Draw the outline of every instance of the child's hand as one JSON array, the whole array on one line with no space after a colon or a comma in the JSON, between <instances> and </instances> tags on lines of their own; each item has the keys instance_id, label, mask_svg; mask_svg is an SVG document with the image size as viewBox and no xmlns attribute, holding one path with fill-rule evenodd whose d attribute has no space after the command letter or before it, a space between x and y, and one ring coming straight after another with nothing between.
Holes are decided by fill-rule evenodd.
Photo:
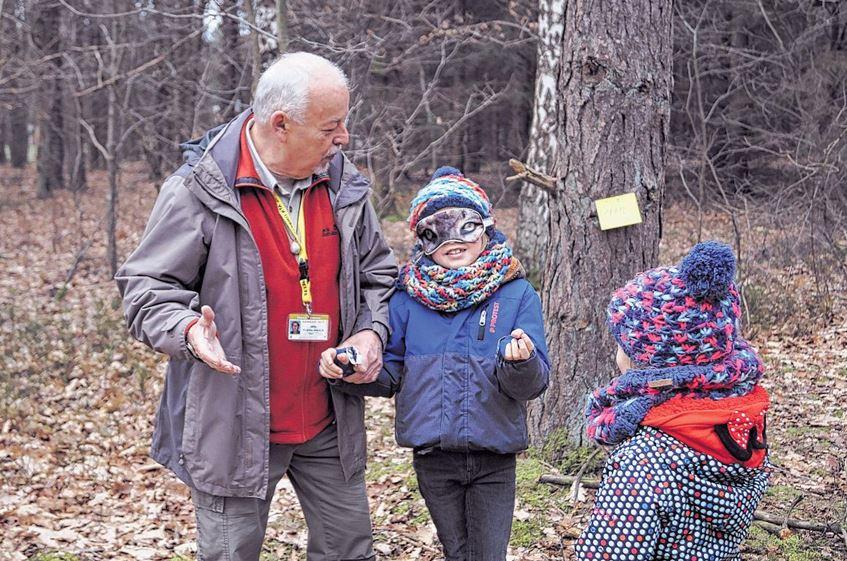
<instances>
[{"instance_id":1,"label":"child's hand","mask_svg":"<svg viewBox=\"0 0 847 561\"><path fill-rule=\"evenodd\" d=\"M531 339L523 330L518 328L511 332L512 340L506 346L504 356L505 361L521 361L529 359L534 349L534 345Z\"/></svg>"}]
</instances>

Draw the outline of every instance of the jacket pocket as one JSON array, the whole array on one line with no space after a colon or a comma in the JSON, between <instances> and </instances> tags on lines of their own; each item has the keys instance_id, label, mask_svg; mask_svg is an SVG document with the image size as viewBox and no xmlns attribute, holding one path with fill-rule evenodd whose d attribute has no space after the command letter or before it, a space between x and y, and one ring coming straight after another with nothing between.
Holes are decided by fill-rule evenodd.
<instances>
[{"instance_id":1,"label":"jacket pocket","mask_svg":"<svg viewBox=\"0 0 847 561\"><path fill-rule=\"evenodd\" d=\"M225 498L221 496L214 495L200 491L196 489L191 489L191 497L195 508L199 509L208 510L217 513L223 513Z\"/></svg>"},{"instance_id":2,"label":"jacket pocket","mask_svg":"<svg viewBox=\"0 0 847 561\"><path fill-rule=\"evenodd\" d=\"M192 455L196 449L197 437L197 425L196 421L198 413L198 391L199 377L207 375L207 371L210 370L205 364L199 361L195 361L191 365L188 377L185 399L185 408L182 439L181 446L181 455Z\"/></svg>"},{"instance_id":3,"label":"jacket pocket","mask_svg":"<svg viewBox=\"0 0 847 561\"><path fill-rule=\"evenodd\" d=\"M419 355L407 357L404 366L403 388L396 396L396 434L398 442L401 446L413 447L425 444L438 443L442 437L442 424L445 420L443 413L445 394L441 361L441 355ZM447 421L455 420L448 415ZM454 391L447 395L455 395ZM448 421L447 426L453 426Z\"/></svg>"}]
</instances>

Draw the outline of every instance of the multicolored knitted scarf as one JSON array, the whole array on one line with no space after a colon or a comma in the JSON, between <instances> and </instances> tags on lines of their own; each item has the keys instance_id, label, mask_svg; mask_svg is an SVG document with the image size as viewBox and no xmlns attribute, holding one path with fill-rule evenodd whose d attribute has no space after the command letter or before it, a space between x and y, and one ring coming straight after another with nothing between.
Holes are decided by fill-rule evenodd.
<instances>
[{"instance_id":1,"label":"multicolored knitted scarf","mask_svg":"<svg viewBox=\"0 0 847 561\"><path fill-rule=\"evenodd\" d=\"M602 444L613 445L621 442L635 433L640 423L651 409L677 395L716 399L742 396L751 392L764 372L764 367L756 353L743 338L735 337L734 348L722 361L707 365L688 365L665 368L632 369L612 380L608 386L596 389L589 397L586 413L588 420L587 430L590 437Z\"/></svg>"},{"instance_id":2,"label":"multicolored knitted scarf","mask_svg":"<svg viewBox=\"0 0 847 561\"><path fill-rule=\"evenodd\" d=\"M486 247L475 262L465 267L451 269L440 266L423 254L418 244L413 249L414 258L402 268L397 283L398 288L407 292L413 299L434 310L448 312L455 312L475 305L487 299L498 290L501 285L511 280L525 276L525 272L518 259L513 255L511 247L507 244L505 236L495 229Z\"/></svg>"}]
</instances>

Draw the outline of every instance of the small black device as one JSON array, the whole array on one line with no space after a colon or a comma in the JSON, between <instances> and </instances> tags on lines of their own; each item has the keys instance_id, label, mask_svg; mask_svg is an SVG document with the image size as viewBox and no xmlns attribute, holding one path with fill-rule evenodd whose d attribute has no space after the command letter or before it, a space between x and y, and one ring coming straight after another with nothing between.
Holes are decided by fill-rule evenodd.
<instances>
[{"instance_id":1,"label":"small black device","mask_svg":"<svg viewBox=\"0 0 847 561\"><path fill-rule=\"evenodd\" d=\"M361 357L355 346L344 347L336 348L336 356L333 362L342 369L342 376L345 377L349 376L355 373L355 366L361 363ZM343 354L347 355L349 362L345 364L339 361L339 356Z\"/></svg>"}]
</instances>

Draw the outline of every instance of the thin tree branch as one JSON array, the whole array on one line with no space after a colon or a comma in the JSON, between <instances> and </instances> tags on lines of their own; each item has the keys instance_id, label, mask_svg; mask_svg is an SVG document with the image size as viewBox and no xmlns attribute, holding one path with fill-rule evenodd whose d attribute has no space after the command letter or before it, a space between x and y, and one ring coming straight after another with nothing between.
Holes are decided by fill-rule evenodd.
<instances>
[{"instance_id":1,"label":"thin tree branch","mask_svg":"<svg viewBox=\"0 0 847 561\"><path fill-rule=\"evenodd\" d=\"M510 159L509 164L516 175L507 177L506 181L524 181L533 184L551 193L556 192L558 180L541 172L536 171L530 168L524 163L516 159Z\"/></svg>"}]
</instances>

